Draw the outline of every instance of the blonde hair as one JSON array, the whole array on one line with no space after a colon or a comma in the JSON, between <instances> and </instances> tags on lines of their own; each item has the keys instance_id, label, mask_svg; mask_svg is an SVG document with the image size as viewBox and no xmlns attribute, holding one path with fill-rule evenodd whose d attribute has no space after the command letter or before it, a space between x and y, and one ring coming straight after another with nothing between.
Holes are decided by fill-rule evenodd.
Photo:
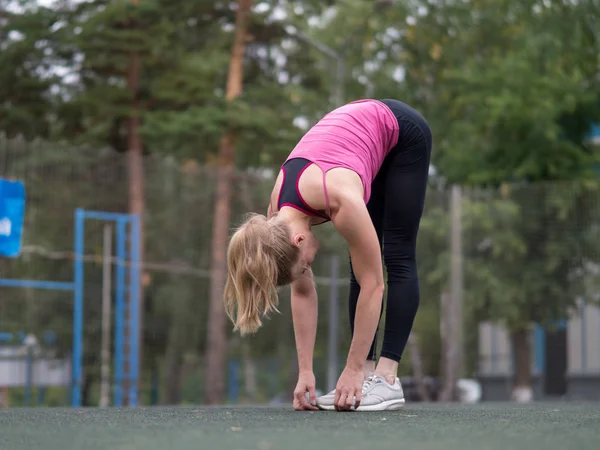
<instances>
[{"instance_id":1,"label":"blonde hair","mask_svg":"<svg viewBox=\"0 0 600 450\"><path fill-rule=\"evenodd\" d=\"M299 248L292 243L288 226L276 217L270 220L263 215L251 214L243 224L237 228L231 238L227 254L228 274L224 294L225 309L234 326L234 330L239 330L241 335L253 334L262 326L261 316L266 316L272 311L277 312L278 300L277 287L292 283L292 269L299 258Z\"/></svg>"}]
</instances>

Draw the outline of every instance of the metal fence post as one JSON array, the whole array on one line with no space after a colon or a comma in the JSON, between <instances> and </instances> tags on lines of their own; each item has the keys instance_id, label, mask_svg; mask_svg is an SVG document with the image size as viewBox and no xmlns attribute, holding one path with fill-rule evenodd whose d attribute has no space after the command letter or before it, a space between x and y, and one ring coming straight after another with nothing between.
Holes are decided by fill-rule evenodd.
<instances>
[{"instance_id":1,"label":"metal fence post","mask_svg":"<svg viewBox=\"0 0 600 450\"><path fill-rule=\"evenodd\" d=\"M74 323L73 342L72 393L71 398L73 407L81 407L81 392L83 380L82 366L83 352L83 307L84 265L83 261L84 245L84 228L85 212L81 209L77 209L75 213L75 244L74 293Z\"/></svg>"}]
</instances>

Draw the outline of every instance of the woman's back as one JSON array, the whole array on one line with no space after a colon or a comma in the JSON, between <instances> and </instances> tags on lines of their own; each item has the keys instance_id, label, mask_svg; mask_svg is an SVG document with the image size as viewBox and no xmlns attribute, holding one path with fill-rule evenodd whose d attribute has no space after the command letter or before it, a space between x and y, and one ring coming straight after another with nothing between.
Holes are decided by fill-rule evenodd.
<instances>
[{"instance_id":1,"label":"woman's back","mask_svg":"<svg viewBox=\"0 0 600 450\"><path fill-rule=\"evenodd\" d=\"M376 100L359 100L340 107L325 116L305 134L290 154L286 161L295 158L304 158L318 165L323 172L339 167L347 168L356 172L362 179L365 195L365 202L370 199L371 184L382 164L385 157L398 140L399 132L398 121L389 108L381 102Z\"/></svg>"}]
</instances>

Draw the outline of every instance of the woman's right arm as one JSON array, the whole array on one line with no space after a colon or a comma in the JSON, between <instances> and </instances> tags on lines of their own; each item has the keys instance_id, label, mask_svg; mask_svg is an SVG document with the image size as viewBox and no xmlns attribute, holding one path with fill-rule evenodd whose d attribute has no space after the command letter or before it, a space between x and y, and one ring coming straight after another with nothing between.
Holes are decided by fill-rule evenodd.
<instances>
[{"instance_id":1,"label":"woman's right arm","mask_svg":"<svg viewBox=\"0 0 600 450\"><path fill-rule=\"evenodd\" d=\"M318 300L312 272L309 268L304 277L293 282L291 286L291 302L293 323L298 354L298 362L300 372L313 370L313 355L317 329L318 309Z\"/></svg>"},{"instance_id":2,"label":"woman's right arm","mask_svg":"<svg viewBox=\"0 0 600 450\"><path fill-rule=\"evenodd\" d=\"M304 277L293 282L291 286L291 301L293 324L298 358L299 372L299 381L294 394L294 404L298 403L304 409L316 409L307 404L305 393L308 392L311 403L315 401L315 381L313 371L313 356L317 330L318 308L318 302L316 288L314 283L312 271L309 269Z\"/></svg>"}]
</instances>

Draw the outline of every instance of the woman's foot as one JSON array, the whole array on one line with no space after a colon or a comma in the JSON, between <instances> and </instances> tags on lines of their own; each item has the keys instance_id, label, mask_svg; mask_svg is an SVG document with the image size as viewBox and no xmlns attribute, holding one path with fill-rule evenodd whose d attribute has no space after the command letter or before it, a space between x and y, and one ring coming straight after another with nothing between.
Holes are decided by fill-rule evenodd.
<instances>
[{"instance_id":1,"label":"woman's foot","mask_svg":"<svg viewBox=\"0 0 600 450\"><path fill-rule=\"evenodd\" d=\"M405 403L402 387L398 378L394 379L394 383L388 383L384 377L372 374L365 378L363 383L361 403L356 411L373 411L396 410L402 408ZM317 398L317 407L322 410L335 411L334 401L335 397L335 389L327 394Z\"/></svg>"},{"instance_id":2,"label":"woman's foot","mask_svg":"<svg viewBox=\"0 0 600 450\"><path fill-rule=\"evenodd\" d=\"M396 377L393 383L388 383L383 376L374 375L363 383L362 396L361 402L356 411L389 411L401 409L405 403L402 387L398 378Z\"/></svg>"},{"instance_id":3,"label":"woman's foot","mask_svg":"<svg viewBox=\"0 0 600 450\"><path fill-rule=\"evenodd\" d=\"M335 410L334 402L335 396L335 389L322 396L317 398L317 406L319 409L332 411ZM374 376L374 372L368 372L365 370L365 383L370 377ZM372 368L374 371L374 363ZM363 384L363 390L364 388L364 382Z\"/></svg>"}]
</instances>

